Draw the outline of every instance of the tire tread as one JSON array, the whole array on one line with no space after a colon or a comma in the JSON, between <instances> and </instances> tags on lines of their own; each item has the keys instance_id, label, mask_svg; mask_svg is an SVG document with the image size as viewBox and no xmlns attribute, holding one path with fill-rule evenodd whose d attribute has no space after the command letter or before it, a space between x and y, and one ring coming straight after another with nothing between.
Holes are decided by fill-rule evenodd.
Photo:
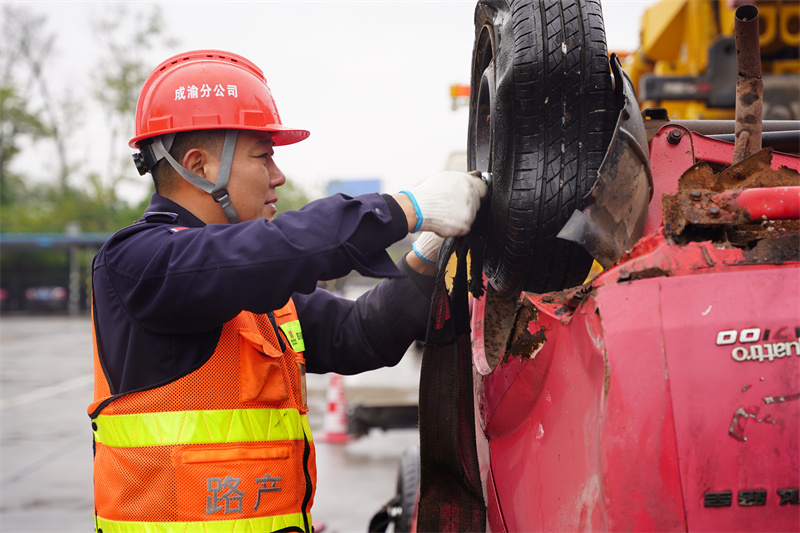
<instances>
[{"instance_id":1,"label":"tire tread","mask_svg":"<svg viewBox=\"0 0 800 533\"><path fill-rule=\"evenodd\" d=\"M513 58L513 123L510 137L513 141L511 182L502 184L503 191L493 191L506 214L493 216L487 236L486 272L493 286L501 292L525 290L536 292L559 290L582 283L592 262L588 254L575 244L555 237L574 211L584 208L584 199L594 184L615 124L611 84L601 6L598 0L510 0L509 19L498 16L484 22L490 24L508 24L513 50L493 50ZM496 5L496 1L483 1L478 4ZM496 10L484 10L484 14L497 14Z\"/></svg>"}]
</instances>

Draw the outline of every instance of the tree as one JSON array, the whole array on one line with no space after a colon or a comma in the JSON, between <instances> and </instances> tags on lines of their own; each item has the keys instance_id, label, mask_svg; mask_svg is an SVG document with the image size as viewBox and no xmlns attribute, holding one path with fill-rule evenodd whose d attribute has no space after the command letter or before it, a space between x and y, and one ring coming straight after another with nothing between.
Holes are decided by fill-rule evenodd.
<instances>
[{"instance_id":1,"label":"tree","mask_svg":"<svg viewBox=\"0 0 800 533\"><path fill-rule=\"evenodd\" d=\"M74 118L81 106L68 96L58 100L52 97L48 83L51 78L51 60L55 50L55 36L46 30L46 16L33 14L28 8L3 4L2 39L3 53L0 65L0 204L0 229L5 232L61 232L67 223L77 221L85 231L112 231L135 220L142 206L133 206L119 196L119 186L126 177L135 175L130 160L126 158L127 170L122 167L120 135L132 129L133 119L139 89L149 71L141 55L164 38L160 12L155 7L146 18L150 22L131 31L123 31L121 21L128 20L124 9L118 6L97 23L98 35L107 51L97 70L100 88L95 96L104 108L110 130L110 143L107 167L111 170L102 177L96 170L78 167L67 160L66 145L78 122ZM13 173L10 164L26 145L41 140L54 143L58 167L56 183L46 182L30 186L35 171Z\"/></svg>"},{"instance_id":2,"label":"tree","mask_svg":"<svg viewBox=\"0 0 800 533\"><path fill-rule=\"evenodd\" d=\"M45 30L46 17L35 15L25 8L5 4L3 8L2 38L3 60L0 66L0 87L5 93L3 97L4 110L2 148L0 155L0 167L4 172L3 177L5 186L14 186L13 177L7 174L10 160L19 153L19 136L30 136L36 139L46 137L54 142L58 167L57 173L60 187L65 188L71 171L66 148L71 129L76 125L76 103L68 94L59 101L52 97L49 88L48 66L51 59L55 40L55 35ZM38 108L31 112L31 107Z\"/></svg>"},{"instance_id":3,"label":"tree","mask_svg":"<svg viewBox=\"0 0 800 533\"><path fill-rule=\"evenodd\" d=\"M35 139L50 135L50 131L44 124L39 115L29 110L26 102L20 98L15 87L3 84L0 88L0 206L6 206L20 199L25 188L23 177L11 171L10 162L21 152L20 141L27 136Z\"/></svg>"},{"instance_id":4,"label":"tree","mask_svg":"<svg viewBox=\"0 0 800 533\"><path fill-rule=\"evenodd\" d=\"M124 179L130 179L130 159L119 157L123 141L133 137L135 113L139 92L152 67L143 60L149 52L162 46L175 46L175 40L166 36L163 24L164 19L160 8L156 6L147 14L141 15L137 7L137 25L127 24L131 19L126 4L114 4L106 16L95 24L96 34L102 43L105 53L97 67L98 87L95 96L105 110L110 130L106 176L111 180L113 189ZM125 166L120 165L125 160Z\"/></svg>"},{"instance_id":5,"label":"tree","mask_svg":"<svg viewBox=\"0 0 800 533\"><path fill-rule=\"evenodd\" d=\"M3 16L2 29L2 62L0 62L0 206L6 206L24 196L25 178L12 172L11 163L20 153L25 139L34 140L44 137L52 137L54 131L46 125L43 110L33 110L28 98L35 87L36 78L28 67L35 45L43 46L34 59L38 62L50 51L49 39L40 39L41 28L44 21L43 17L35 17L23 9L4 5L2 11Z\"/></svg>"}]
</instances>

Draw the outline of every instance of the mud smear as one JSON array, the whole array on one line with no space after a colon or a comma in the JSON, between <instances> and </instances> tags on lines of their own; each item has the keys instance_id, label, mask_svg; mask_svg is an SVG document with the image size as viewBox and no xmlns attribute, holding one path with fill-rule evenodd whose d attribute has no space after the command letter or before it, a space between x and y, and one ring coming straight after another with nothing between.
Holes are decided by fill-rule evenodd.
<instances>
[{"instance_id":1,"label":"mud smear","mask_svg":"<svg viewBox=\"0 0 800 533\"><path fill-rule=\"evenodd\" d=\"M511 357L530 358L541 348L546 339L544 326L534 333L530 332L529 325L538 319L538 311L534 304L524 294L520 297L499 294L489 287L486 293L486 302L484 324L484 347L488 365L493 369L498 363L503 364L507 363Z\"/></svg>"},{"instance_id":2,"label":"mud smear","mask_svg":"<svg viewBox=\"0 0 800 533\"><path fill-rule=\"evenodd\" d=\"M515 319L519 297L512 294L508 295L496 292L489 284L485 294L484 337L484 350L489 368L494 369L497 364L505 359L506 348L509 344L512 332L516 330Z\"/></svg>"},{"instance_id":3,"label":"mud smear","mask_svg":"<svg viewBox=\"0 0 800 533\"><path fill-rule=\"evenodd\" d=\"M535 321L538 317L538 311L532 302L527 298L522 298L521 302L516 311L513 328L503 362L507 362L510 357L519 357L524 359L533 357L546 341L545 329L542 325L539 330L532 334L529 329L530 322Z\"/></svg>"},{"instance_id":4,"label":"mud smear","mask_svg":"<svg viewBox=\"0 0 800 533\"><path fill-rule=\"evenodd\" d=\"M782 403L788 401L792 401L800 399L800 393L796 393L798 394L794 394L782 396L775 396L767 397L763 398L764 403L767 404L778 403Z\"/></svg>"},{"instance_id":5,"label":"mud smear","mask_svg":"<svg viewBox=\"0 0 800 533\"><path fill-rule=\"evenodd\" d=\"M746 262L751 263L781 263L800 260L800 230L797 229L797 221L789 221L794 223L795 228L791 233L788 231L779 231L777 235L773 235L761 236L756 243L751 249L745 249L743 252Z\"/></svg>"}]
</instances>

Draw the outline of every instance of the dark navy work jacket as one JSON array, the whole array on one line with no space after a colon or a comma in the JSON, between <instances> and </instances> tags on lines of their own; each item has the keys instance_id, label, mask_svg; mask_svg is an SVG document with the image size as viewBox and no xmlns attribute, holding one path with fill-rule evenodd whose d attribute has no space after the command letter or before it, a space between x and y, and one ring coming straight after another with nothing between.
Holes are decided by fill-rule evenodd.
<instances>
[{"instance_id":1,"label":"dark navy work jacket","mask_svg":"<svg viewBox=\"0 0 800 533\"><path fill-rule=\"evenodd\" d=\"M271 222L263 218L234 225L206 224L174 202L154 194L143 219L115 234L98 252L93 265L94 307L98 350L114 394L148 388L173 379L200 367L213 353L223 325L244 310L265 314L281 307L293 296L305 339L307 370L314 373L334 372L347 375L396 364L413 341L424 337L434 278L417 274L403 260L395 266L384 249L407 235L407 221L399 205L390 197L372 193L353 198L341 195L314 201L299 211L282 213ZM317 288L317 281L341 278L353 270L367 276L388 278L353 302Z\"/></svg>"}]
</instances>

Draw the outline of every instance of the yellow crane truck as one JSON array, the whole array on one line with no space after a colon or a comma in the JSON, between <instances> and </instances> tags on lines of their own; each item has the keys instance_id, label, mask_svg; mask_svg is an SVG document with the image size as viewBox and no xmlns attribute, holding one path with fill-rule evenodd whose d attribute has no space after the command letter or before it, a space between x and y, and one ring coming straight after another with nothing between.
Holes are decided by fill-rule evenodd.
<instances>
[{"instance_id":1,"label":"yellow crane truck","mask_svg":"<svg viewBox=\"0 0 800 533\"><path fill-rule=\"evenodd\" d=\"M800 3L796 0L760 0L747 2L739 0L660 0L647 9L642 17L640 49L624 58L623 66L633 82L642 108L666 108L671 119L729 120L734 118L737 71L734 38L734 10L741 4L754 4L758 7L759 31L763 78L763 120L800 120Z\"/></svg>"}]
</instances>

